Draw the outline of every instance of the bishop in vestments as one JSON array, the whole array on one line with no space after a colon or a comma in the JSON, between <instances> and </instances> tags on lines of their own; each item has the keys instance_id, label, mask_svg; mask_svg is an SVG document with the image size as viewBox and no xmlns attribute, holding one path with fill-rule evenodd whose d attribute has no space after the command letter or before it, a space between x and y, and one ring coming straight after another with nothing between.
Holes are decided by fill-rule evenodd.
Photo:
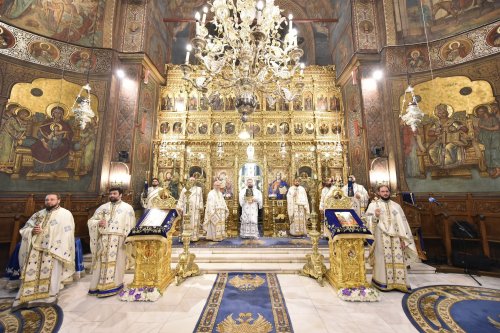
<instances>
[{"instance_id":1,"label":"bishop in vestments","mask_svg":"<svg viewBox=\"0 0 500 333\"><path fill-rule=\"evenodd\" d=\"M127 255L124 241L128 234L135 224L135 215L132 206L122 201L123 190L120 188L110 188L109 193L109 202L102 205L97 209L92 217L88 222L90 238L90 244L92 255L92 269L93 271L90 283L89 294L100 297L107 297L117 294L123 287L123 279L125 271Z\"/></svg>"},{"instance_id":2,"label":"bishop in vestments","mask_svg":"<svg viewBox=\"0 0 500 333\"><path fill-rule=\"evenodd\" d=\"M21 270L21 285L13 305L13 309L56 303L58 293L63 282L70 282L75 271L75 263L74 220L71 212L59 206L61 197L57 194L48 194L45 199L45 209L38 211L31 217L20 231L22 239L19 255L19 259Z\"/></svg>"},{"instance_id":3,"label":"bishop in vestments","mask_svg":"<svg viewBox=\"0 0 500 333\"><path fill-rule=\"evenodd\" d=\"M369 199L369 195L367 191L363 185L356 183L356 179L354 175L350 175L348 178L348 184L343 186L342 190L343 190L345 196L352 197L358 201L357 205L359 206L359 211L357 211L358 215L361 216L361 214L366 208Z\"/></svg>"},{"instance_id":4,"label":"bishop in vestments","mask_svg":"<svg viewBox=\"0 0 500 333\"><path fill-rule=\"evenodd\" d=\"M209 193L207 199L203 227L206 232L206 240L221 241L226 237L226 230L225 225L229 212L221 190L221 181L214 181L213 188Z\"/></svg>"},{"instance_id":5,"label":"bishop in vestments","mask_svg":"<svg viewBox=\"0 0 500 333\"><path fill-rule=\"evenodd\" d=\"M190 186L190 194L188 199L187 193L187 189L185 186L181 191L177 205L177 210L183 215L189 212L190 216L190 223L192 232L191 235L191 241L198 241L199 239L200 216L203 209L203 196L201 187L197 186L195 182L197 180L193 177L189 178Z\"/></svg>"},{"instance_id":6,"label":"bishop in vestments","mask_svg":"<svg viewBox=\"0 0 500 333\"><path fill-rule=\"evenodd\" d=\"M159 195L161 191L163 188L159 186L159 182L158 178L153 178L151 183L152 187L148 187L147 192L143 192L141 196L141 204L143 208L148 209L152 208L152 203L154 198Z\"/></svg>"},{"instance_id":7,"label":"bishop in vestments","mask_svg":"<svg viewBox=\"0 0 500 333\"><path fill-rule=\"evenodd\" d=\"M242 238L259 238L258 223L258 210L262 208L263 200L261 191L256 188L254 188L253 179L249 178L246 183L247 186L239 191L239 203L242 208L242 212L240 220L241 221L240 236Z\"/></svg>"},{"instance_id":8,"label":"bishop in vestments","mask_svg":"<svg viewBox=\"0 0 500 333\"><path fill-rule=\"evenodd\" d=\"M310 212L309 204L306 191L300 184L300 178L296 178L294 182L294 186L290 187L290 188L287 194L287 209L288 215L290 222L290 234L293 236L302 236L307 234L306 226L306 222L309 218Z\"/></svg>"},{"instance_id":9,"label":"bishop in vestments","mask_svg":"<svg viewBox=\"0 0 500 333\"><path fill-rule=\"evenodd\" d=\"M373 265L373 269L372 284L379 289L384 290L391 290L396 289L405 292L411 291L407 273L407 257L411 262L418 259L417 253L411 230L402 209L400 205L390 199L390 191L387 185L380 185L377 189L377 193L380 198L370 203L366 212L366 216L372 219L375 242L372 255Z\"/></svg>"}]
</instances>

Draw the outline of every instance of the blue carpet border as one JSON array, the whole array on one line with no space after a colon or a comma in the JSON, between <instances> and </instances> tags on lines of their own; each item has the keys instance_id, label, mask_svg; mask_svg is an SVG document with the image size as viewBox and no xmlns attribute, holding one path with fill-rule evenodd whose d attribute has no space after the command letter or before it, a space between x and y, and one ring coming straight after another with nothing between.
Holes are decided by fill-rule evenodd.
<instances>
[{"instance_id":1,"label":"blue carpet border","mask_svg":"<svg viewBox=\"0 0 500 333\"><path fill-rule=\"evenodd\" d=\"M436 332L440 332L439 330L435 330L431 331L423 329L415 319L410 310L408 306L408 298L413 297L411 296L423 289L429 289L437 287L451 287L477 289L481 289L485 291L489 291L498 292L499 290L497 289L481 287L471 286L459 285L439 284L441 285L434 285L424 286L413 289L411 293L406 293L403 297L401 303L404 312L407 318L418 332L423 333ZM438 320L447 326L443 328L453 332L452 328L450 328L448 323L443 322L442 318L437 313ZM461 301L465 301L468 299L464 299Z\"/></svg>"},{"instance_id":2,"label":"blue carpet border","mask_svg":"<svg viewBox=\"0 0 500 333\"><path fill-rule=\"evenodd\" d=\"M293 327L281 286L276 273L260 272L225 272L221 273L218 273L214 282L212 288L197 322L194 329L193 333L208 333L215 332L217 315L224 295L224 291L229 280L229 275L232 274L236 275L243 274L265 274L266 276L271 304L274 304L276 295L273 295L273 291L279 294L281 306L288 321L289 330L278 330L277 325L277 319L273 309L274 329L275 332L284 333L294 333ZM210 330L205 330L199 327L202 322L205 318L206 311L210 311L206 308L212 306L214 297L218 297L219 301L216 308L212 310L217 312L210 317L214 319L210 321Z\"/></svg>"}]
</instances>

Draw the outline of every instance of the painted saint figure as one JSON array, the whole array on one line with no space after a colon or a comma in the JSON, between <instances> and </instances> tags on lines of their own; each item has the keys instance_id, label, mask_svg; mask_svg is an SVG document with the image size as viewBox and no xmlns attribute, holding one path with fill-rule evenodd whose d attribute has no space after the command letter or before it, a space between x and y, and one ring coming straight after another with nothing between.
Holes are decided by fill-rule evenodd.
<instances>
[{"instance_id":1,"label":"painted saint figure","mask_svg":"<svg viewBox=\"0 0 500 333\"><path fill-rule=\"evenodd\" d=\"M246 182L246 187L240 190L239 195L239 203L241 207L242 211L240 219L241 222L240 235L241 238L255 238L255 239L259 237L258 222L258 210L262 208L263 200L261 191L254 187L254 182L252 178L248 178Z\"/></svg>"},{"instance_id":2,"label":"painted saint figure","mask_svg":"<svg viewBox=\"0 0 500 333\"><path fill-rule=\"evenodd\" d=\"M46 194L45 201L45 208L35 213L20 231L22 239L19 255L22 283L13 305L13 309L56 303L59 291L63 282L71 282L75 269L75 246L74 235L75 229L74 220L71 212L61 207L59 194Z\"/></svg>"},{"instance_id":3,"label":"painted saint figure","mask_svg":"<svg viewBox=\"0 0 500 333\"><path fill-rule=\"evenodd\" d=\"M300 185L301 181L300 177L294 180L294 186L291 186L287 194L287 209L288 215L290 222L290 234L293 236L304 236L307 232L306 223L309 218L310 214L310 209L306 191L304 187Z\"/></svg>"},{"instance_id":4,"label":"painted saint figure","mask_svg":"<svg viewBox=\"0 0 500 333\"><path fill-rule=\"evenodd\" d=\"M122 201L123 190L117 187L109 188L109 202L100 206L88 222L89 233L90 237L90 246L92 254L92 275L88 294L92 296L103 297L108 297L119 293L123 287L123 282L126 266L127 255L124 242L126 237L135 224L135 217L134 210L131 205Z\"/></svg>"},{"instance_id":5,"label":"painted saint figure","mask_svg":"<svg viewBox=\"0 0 500 333\"><path fill-rule=\"evenodd\" d=\"M44 121L39 127L37 135L38 140L31 146L34 166L33 173L53 173L56 177L58 172L66 167L69 161L69 155L71 148L71 142L73 135L73 131L68 123L63 119L64 113L64 109L56 105L50 112L51 118Z\"/></svg>"},{"instance_id":6,"label":"painted saint figure","mask_svg":"<svg viewBox=\"0 0 500 333\"><path fill-rule=\"evenodd\" d=\"M19 109L16 114L4 120L0 127L0 172L11 173L14 160L14 153L16 148L25 136L28 125L28 121L31 115L27 109Z\"/></svg>"},{"instance_id":7,"label":"painted saint figure","mask_svg":"<svg viewBox=\"0 0 500 333\"><path fill-rule=\"evenodd\" d=\"M288 185L286 181L282 179L282 173L277 171L276 175L276 179L271 183L269 187L268 194L270 198L274 198L279 200L283 200L286 196L286 194L288 189Z\"/></svg>"}]
</instances>

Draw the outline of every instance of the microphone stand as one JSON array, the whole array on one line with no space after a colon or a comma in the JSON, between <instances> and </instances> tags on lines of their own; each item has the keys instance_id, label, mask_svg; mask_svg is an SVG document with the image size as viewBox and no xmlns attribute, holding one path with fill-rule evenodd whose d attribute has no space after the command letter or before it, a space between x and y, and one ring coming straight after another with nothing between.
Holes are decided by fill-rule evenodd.
<instances>
[{"instance_id":1,"label":"microphone stand","mask_svg":"<svg viewBox=\"0 0 500 333\"><path fill-rule=\"evenodd\" d=\"M464 274L466 274L470 277L480 286L482 286L482 284L473 276L471 271L469 270L467 258L469 254L465 243L465 239L462 235L459 239L460 240L462 245L461 247L463 251L464 255L463 263L464 267ZM465 233L472 239L473 239L473 235L465 228L459 223L457 222L456 218L452 218L450 221L454 223L451 225L457 224L459 229ZM437 205L442 210L441 213L444 217L445 218L450 218L450 214L449 216L447 209L441 204L440 204L436 201L431 201L431 203L433 203Z\"/></svg>"}]
</instances>

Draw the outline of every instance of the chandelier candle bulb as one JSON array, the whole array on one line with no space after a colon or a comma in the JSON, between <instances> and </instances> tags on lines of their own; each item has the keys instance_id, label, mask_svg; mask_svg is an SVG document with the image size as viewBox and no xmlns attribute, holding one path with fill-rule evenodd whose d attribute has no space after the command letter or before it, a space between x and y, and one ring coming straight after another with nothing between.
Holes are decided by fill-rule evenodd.
<instances>
[{"instance_id":1,"label":"chandelier candle bulb","mask_svg":"<svg viewBox=\"0 0 500 333\"><path fill-rule=\"evenodd\" d=\"M256 6L257 10L257 25L261 25L262 21L262 11L264 7L264 5L262 1L258 1Z\"/></svg>"},{"instance_id":2,"label":"chandelier candle bulb","mask_svg":"<svg viewBox=\"0 0 500 333\"><path fill-rule=\"evenodd\" d=\"M198 12L195 13L196 27L196 35L197 37L200 33L200 13Z\"/></svg>"},{"instance_id":3,"label":"chandelier candle bulb","mask_svg":"<svg viewBox=\"0 0 500 333\"><path fill-rule=\"evenodd\" d=\"M293 15L291 14L290 13L288 17L289 19L289 31L292 31L293 25Z\"/></svg>"},{"instance_id":4,"label":"chandelier candle bulb","mask_svg":"<svg viewBox=\"0 0 500 333\"><path fill-rule=\"evenodd\" d=\"M192 49L192 47L193 46L189 45L185 48L187 49L185 61L186 66L188 64L189 64L190 53Z\"/></svg>"},{"instance_id":5,"label":"chandelier candle bulb","mask_svg":"<svg viewBox=\"0 0 500 333\"><path fill-rule=\"evenodd\" d=\"M208 12L208 7L204 6L206 7L203 7L203 13L201 25L204 26L205 26L206 22L206 16Z\"/></svg>"}]
</instances>

